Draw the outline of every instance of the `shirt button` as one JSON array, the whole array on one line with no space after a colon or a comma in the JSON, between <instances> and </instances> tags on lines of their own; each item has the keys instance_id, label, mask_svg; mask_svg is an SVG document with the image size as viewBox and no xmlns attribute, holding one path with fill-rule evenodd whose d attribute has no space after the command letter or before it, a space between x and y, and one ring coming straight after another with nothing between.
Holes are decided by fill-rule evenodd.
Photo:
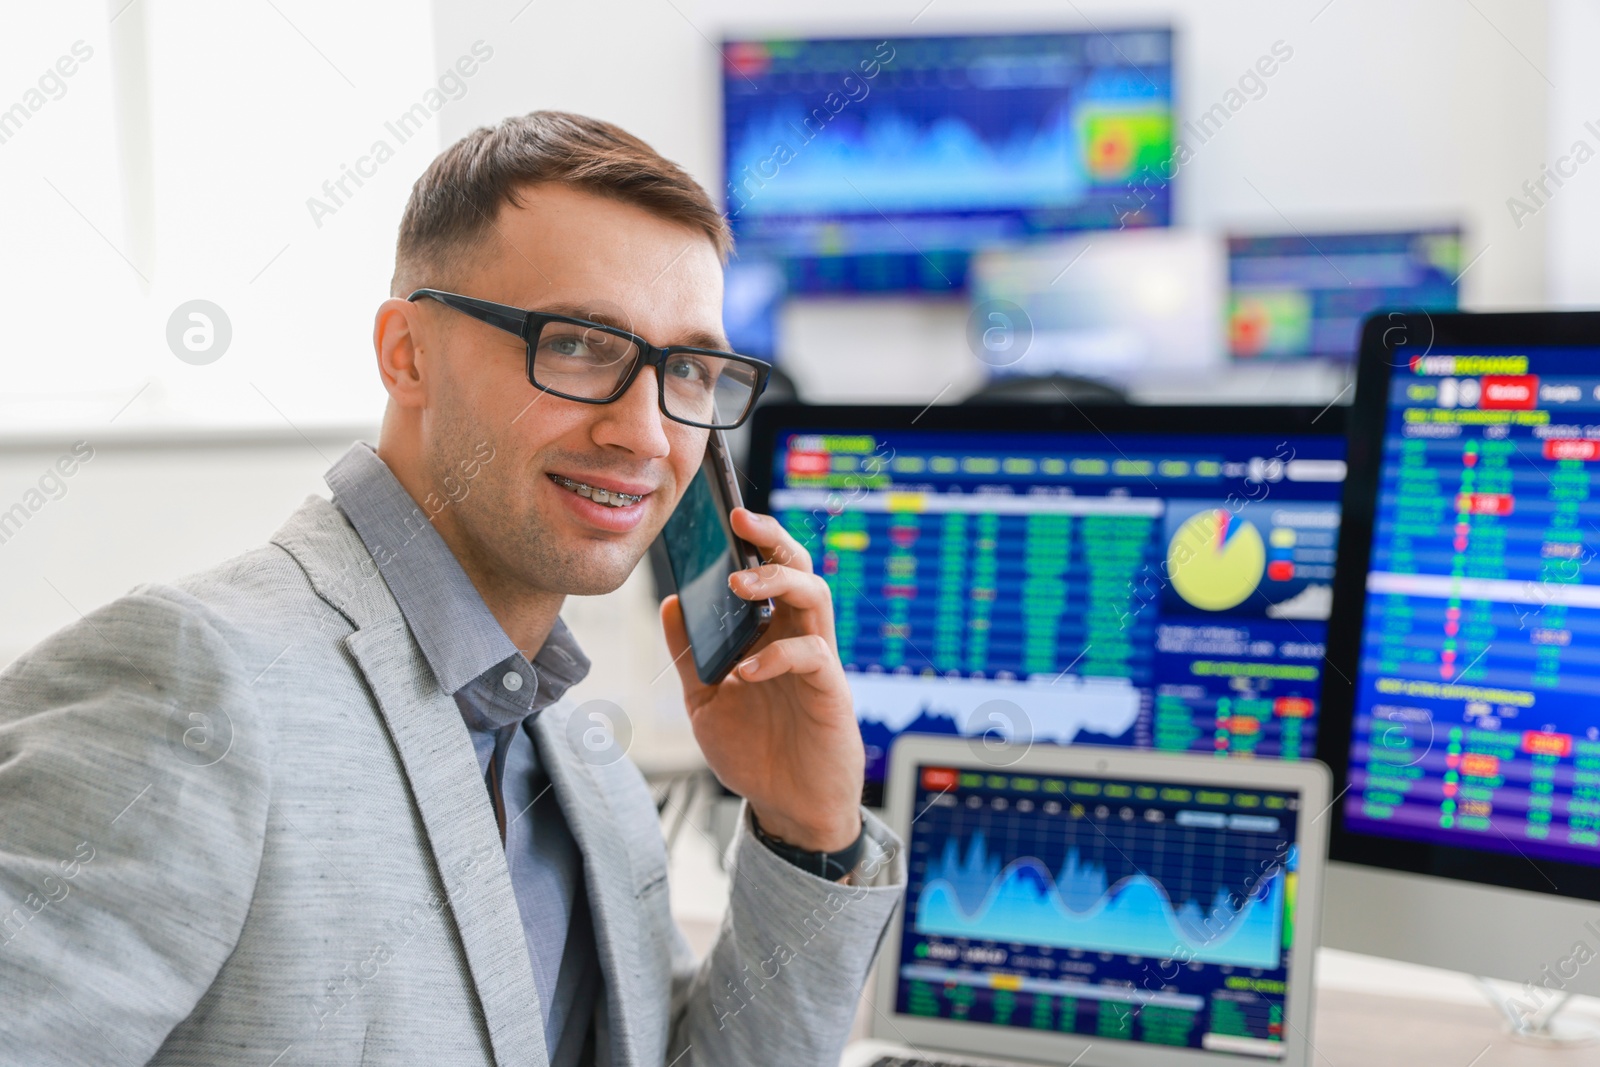
<instances>
[{"instance_id":1,"label":"shirt button","mask_svg":"<svg viewBox=\"0 0 1600 1067\"><path fill-rule=\"evenodd\" d=\"M514 671L509 671L502 677L502 684L507 691L515 692L521 689L524 683L521 675Z\"/></svg>"}]
</instances>

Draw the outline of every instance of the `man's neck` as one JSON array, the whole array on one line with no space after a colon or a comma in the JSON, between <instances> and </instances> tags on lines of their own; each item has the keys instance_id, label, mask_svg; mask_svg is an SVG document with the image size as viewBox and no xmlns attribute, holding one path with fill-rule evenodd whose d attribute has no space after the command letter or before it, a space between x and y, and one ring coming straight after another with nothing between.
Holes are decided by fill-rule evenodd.
<instances>
[{"instance_id":1,"label":"man's neck","mask_svg":"<svg viewBox=\"0 0 1600 1067\"><path fill-rule=\"evenodd\" d=\"M531 588L509 577L477 548L473 541L454 520L447 507L433 519L433 524L504 631L530 661L537 655L552 631L564 601L564 595Z\"/></svg>"},{"instance_id":2,"label":"man's neck","mask_svg":"<svg viewBox=\"0 0 1600 1067\"><path fill-rule=\"evenodd\" d=\"M532 588L507 576L456 521L451 508L447 506L432 516L430 522L514 645L531 661L543 646L553 629L564 601L565 595ZM420 502L427 497L425 485L404 455L386 451L380 442L378 454L414 501Z\"/></svg>"}]
</instances>

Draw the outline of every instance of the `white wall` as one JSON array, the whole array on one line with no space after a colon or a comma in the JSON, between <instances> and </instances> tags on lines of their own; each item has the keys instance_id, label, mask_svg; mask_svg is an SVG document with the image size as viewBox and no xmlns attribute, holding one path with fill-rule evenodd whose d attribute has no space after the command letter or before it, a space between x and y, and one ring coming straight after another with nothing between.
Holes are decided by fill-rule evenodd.
<instances>
[{"instance_id":1,"label":"white wall","mask_svg":"<svg viewBox=\"0 0 1600 1067\"><path fill-rule=\"evenodd\" d=\"M1600 8L1588 0L1551 0L1549 23L1550 44L1548 74L1556 88L1551 91L1546 126L1548 148L1543 162L1554 166L1573 151L1576 142L1583 140L1591 151L1600 152L1600 94L1600 66L1594 62L1593 47L1600 39ZM1548 303L1561 307L1600 307L1600 257L1595 254L1596 237L1600 234L1600 159L1589 159L1572 178L1546 185L1551 194L1533 217L1521 216L1524 231L1546 234L1548 250ZM1533 202L1518 188L1507 188L1505 197L1518 196L1525 204ZM1576 161L1562 167L1570 173ZM1531 171L1522 180L1535 179ZM1503 208L1509 220L1511 208Z\"/></svg>"},{"instance_id":2,"label":"white wall","mask_svg":"<svg viewBox=\"0 0 1600 1067\"><path fill-rule=\"evenodd\" d=\"M1180 174L1176 192L1179 223L1204 227L1285 230L1459 220L1467 227L1468 258L1488 249L1461 280L1464 304L1481 308L1536 305L1546 294L1545 228L1514 229L1502 202L1545 158L1546 5L1525 0L1426 0L1399 5L1369 0L1199 0L1062 4L1055 0L914 0L867 4L837 0L771 0L758 6L727 0L601 0L570 4L500 0L463 0L435 6L436 54L441 62L481 36L497 49L496 61L468 100L441 120L445 141L509 114L552 107L603 116L639 134L714 190L719 187L719 61L713 42L742 34L900 34L1172 23L1178 28L1179 116L1193 119L1215 102L1278 39L1295 50L1261 97L1243 107ZM926 403L942 390L948 403L976 384L981 370L964 345L965 308L957 302L834 300L795 305L782 322L791 368L812 399L879 399ZM1217 394L1246 399L1332 398L1343 378L1314 370L1253 371L1216 385Z\"/></svg>"}]
</instances>

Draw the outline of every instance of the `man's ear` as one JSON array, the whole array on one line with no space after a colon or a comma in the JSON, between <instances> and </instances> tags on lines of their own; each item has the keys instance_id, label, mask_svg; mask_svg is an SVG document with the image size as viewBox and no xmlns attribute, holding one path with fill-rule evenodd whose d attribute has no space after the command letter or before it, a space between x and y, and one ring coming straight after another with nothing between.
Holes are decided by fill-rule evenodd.
<instances>
[{"instance_id":1,"label":"man's ear","mask_svg":"<svg viewBox=\"0 0 1600 1067\"><path fill-rule=\"evenodd\" d=\"M417 304L400 298L389 298L382 303L376 313L373 339L381 379L394 404L403 408L420 408L425 406L426 392L419 331L423 326L421 310Z\"/></svg>"}]
</instances>

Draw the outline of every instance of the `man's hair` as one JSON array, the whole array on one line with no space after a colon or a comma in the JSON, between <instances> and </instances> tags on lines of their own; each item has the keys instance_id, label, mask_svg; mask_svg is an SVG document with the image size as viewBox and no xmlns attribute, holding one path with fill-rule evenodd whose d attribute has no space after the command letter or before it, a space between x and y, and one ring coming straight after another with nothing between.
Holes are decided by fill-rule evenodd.
<instances>
[{"instance_id":1,"label":"man's hair","mask_svg":"<svg viewBox=\"0 0 1600 1067\"><path fill-rule=\"evenodd\" d=\"M503 203L521 207L520 191L532 184L553 182L636 206L658 217L704 232L724 261L732 248L729 226L701 186L682 169L635 136L608 122L564 112L538 111L505 119L494 127L479 127L439 154L414 185L400 224L391 294L402 298L421 285L444 285L492 235L492 225Z\"/></svg>"}]
</instances>

